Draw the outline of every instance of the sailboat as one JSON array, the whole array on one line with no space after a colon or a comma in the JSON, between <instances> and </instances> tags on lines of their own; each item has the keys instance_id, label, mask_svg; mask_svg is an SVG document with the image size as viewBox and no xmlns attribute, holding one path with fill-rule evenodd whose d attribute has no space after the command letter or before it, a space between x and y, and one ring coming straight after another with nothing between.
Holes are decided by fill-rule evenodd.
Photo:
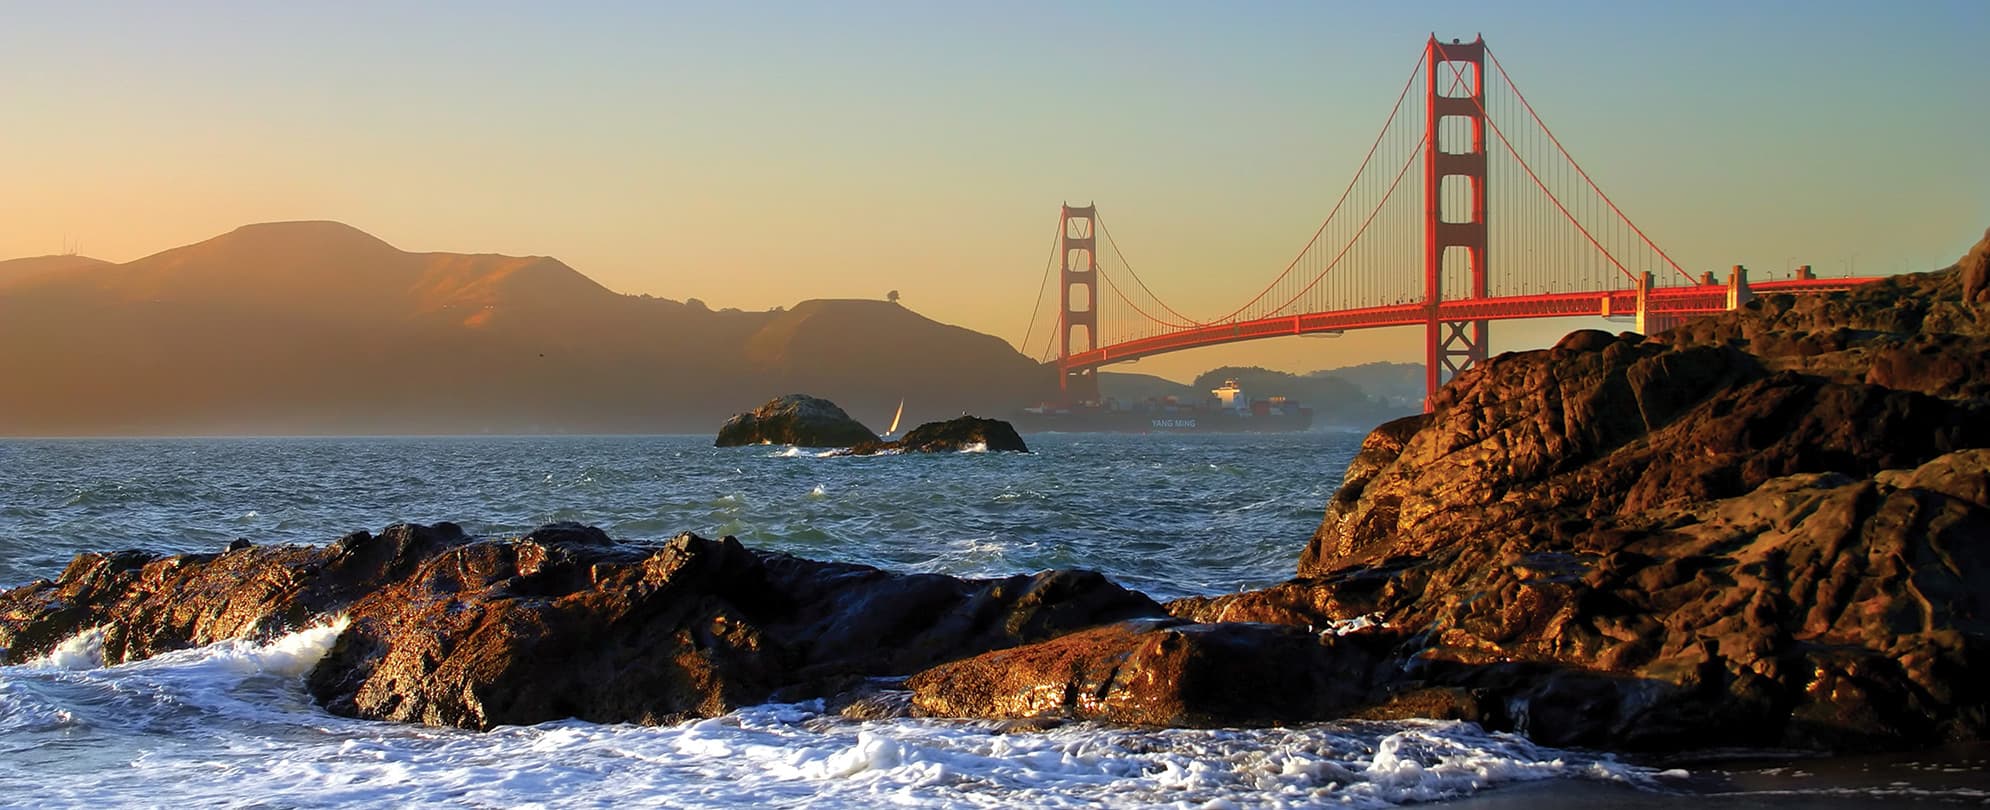
<instances>
[{"instance_id":1,"label":"sailboat","mask_svg":"<svg viewBox=\"0 0 1990 810\"><path fill-rule=\"evenodd\" d=\"M904 401L902 398L889 428L882 434L880 438L888 439L896 433L903 415Z\"/></svg>"}]
</instances>

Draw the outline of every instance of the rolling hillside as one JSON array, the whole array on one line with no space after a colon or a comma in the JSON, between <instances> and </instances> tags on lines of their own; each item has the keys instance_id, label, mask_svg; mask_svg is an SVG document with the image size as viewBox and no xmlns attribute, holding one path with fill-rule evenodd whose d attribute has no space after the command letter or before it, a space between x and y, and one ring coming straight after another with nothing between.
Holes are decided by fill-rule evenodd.
<instances>
[{"instance_id":1,"label":"rolling hillside","mask_svg":"<svg viewBox=\"0 0 1990 810\"><path fill-rule=\"evenodd\" d=\"M997 414L1044 398L1055 379L998 339L932 321L895 304L876 301L810 301L776 312L711 311L699 304L617 294L553 258L406 252L339 222L255 224L209 240L118 265L70 255L0 262L0 407L0 435L260 434L556 432L707 432L727 415L784 392L804 391L836 400L854 413L883 412L905 397L909 421L975 412Z\"/></svg>"}]
</instances>

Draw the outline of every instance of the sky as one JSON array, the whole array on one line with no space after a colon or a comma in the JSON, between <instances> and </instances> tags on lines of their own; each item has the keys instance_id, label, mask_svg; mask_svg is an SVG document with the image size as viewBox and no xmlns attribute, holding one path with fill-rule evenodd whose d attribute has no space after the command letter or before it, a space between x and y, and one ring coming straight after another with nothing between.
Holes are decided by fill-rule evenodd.
<instances>
[{"instance_id":1,"label":"sky","mask_svg":"<svg viewBox=\"0 0 1990 810\"><path fill-rule=\"evenodd\" d=\"M1000 3L26 2L0 0L0 258L70 252L123 262L259 221L341 220L408 250L553 255L615 290L757 310L823 297L882 298L890 289L921 314L1022 342L1062 202L1094 203L1154 292L1192 316L1227 313L1284 267L1324 217L1375 135L1429 35L1485 39L1565 145L1636 223L1692 270L1742 264L1771 275L1805 262L1826 274L1899 272L1947 266L1990 225L1990 76L1980 54L1990 8L1983 0L1876 3ZM1198 350L1113 368L1181 378L1231 362L1303 371L1380 360L1420 361L1421 334L1397 329L1326 340L1285 339ZM1531 349L1589 321L1495 323L1494 350Z\"/></svg>"}]
</instances>

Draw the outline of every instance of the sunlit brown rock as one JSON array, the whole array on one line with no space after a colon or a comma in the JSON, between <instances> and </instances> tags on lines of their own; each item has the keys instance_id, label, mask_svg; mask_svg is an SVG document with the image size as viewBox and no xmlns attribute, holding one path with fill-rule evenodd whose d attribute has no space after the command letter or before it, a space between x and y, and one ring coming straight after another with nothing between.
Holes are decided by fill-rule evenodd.
<instances>
[{"instance_id":1,"label":"sunlit brown rock","mask_svg":"<svg viewBox=\"0 0 1990 810\"><path fill-rule=\"evenodd\" d=\"M436 527L394 526L376 536L359 532L323 548L248 548L220 554L157 558L137 553L81 556L59 580L0 593L0 639L18 660L44 654L65 638L93 627L104 626L106 658L113 663L230 638L270 638L343 613L350 623L309 677L310 692L334 712L360 717L478 728L574 717L600 722L658 722L717 713L771 699L804 699L862 689L869 679L908 675L936 664L1133 617L1162 615L1161 607L1088 571L1056 571L991 580L896 574L858 565L818 562L746 549L731 538L710 540L686 534L656 548L617 544L590 526L553 525L509 541L473 538L444 523Z\"/></svg>"},{"instance_id":2,"label":"sunlit brown rock","mask_svg":"<svg viewBox=\"0 0 1990 810\"><path fill-rule=\"evenodd\" d=\"M909 680L915 711L942 716L991 717L1064 717L1146 725L1211 726L1335 718L1371 701L1376 686L1388 680L1387 640L1321 634L1298 628L1265 624L1195 624L1179 620L1153 619L1131 621L1087 630L1032 645L997 651L928 669Z\"/></svg>"},{"instance_id":3,"label":"sunlit brown rock","mask_svg":"<svg viewBox=\"0 0 1990 810\"><path fill-rule=\"evenodd\" d=\"M1964 304L1958 270L1883 281L1843 296L1771 299L1655 337L1576 332L1550 350L1502 356L1466 373L1437 396L1433 413L1384 425L1369 436L1300 562L1299 579L1257 592L1176 601L1170 612L1199 621L1267 621L1316 626L1369 616L1414 637L1398 653L1407 666L1390 702L1434 688L1449 711L1553 743L1648 749L1743 745L1836 749L1901 747L1983 737L1990 726L1990 587L1990 409L1983 398L1990 323Z\"/></svg>"},{"instance_id":4,"label":"sunlit brown rock","mask_svg":"<svg viewBox=\"0 0 1990 810\"><path fill-rule=\"evenodd\" d=\"M1986 229L1984 237L1959 261L1957 267L1960 274L1962 287L1961 296L1964 301L1977 305L1990 304L1990 229Z\"/></svg>"}]
</instances>

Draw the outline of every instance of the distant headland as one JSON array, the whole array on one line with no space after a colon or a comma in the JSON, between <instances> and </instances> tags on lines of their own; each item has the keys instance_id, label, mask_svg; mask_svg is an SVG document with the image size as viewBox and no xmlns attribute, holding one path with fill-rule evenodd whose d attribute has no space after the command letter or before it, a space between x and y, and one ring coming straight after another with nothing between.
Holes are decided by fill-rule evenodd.
<instances>
[{"instance_id":1,"label":"distant headland","mask_svg":"<svg viewBox=\"0 0 1990 810\"><path fill-rule=\"evenodd\" d=\"M818 391L866 412L887 416L901 397L913 396L925 413L995 412L1039 399L1052 378L999 338L932 321L901 305L879 300L812 300L770 311L712 310L700 303L615 293L554 258L406 252L351 226L323 221L258 224L123 264L67 255L0 262L0 379L0 435L529 433L533 432L708 432L739 405L795 390Z\"/></svg>"},{"instance_id":2,"label":"distant headland","mask_svg":"<svg viewBox=\"0 0 1990 810\"><path fill-rule=\"evenodd\" d=\"M69 254L0 262L0 401L0 435L239 435L709 432L742 403L802 390L832 398L858 413L883 419L904 399L916 420L968 413L1002 414L1055 396L1054 375L995 336L933 321L893 301L846 299L810 300L767 311L713 310L701 302L615 293L553 257L406 252L349 225L325 220L257 224L122 264ZM1333 411L1368 424L1389 405L1342 381L1292 377ZM1130 398L1199 391L1156 378L1112 374L1107 384Z\"/></svg>"}]
</instances>

